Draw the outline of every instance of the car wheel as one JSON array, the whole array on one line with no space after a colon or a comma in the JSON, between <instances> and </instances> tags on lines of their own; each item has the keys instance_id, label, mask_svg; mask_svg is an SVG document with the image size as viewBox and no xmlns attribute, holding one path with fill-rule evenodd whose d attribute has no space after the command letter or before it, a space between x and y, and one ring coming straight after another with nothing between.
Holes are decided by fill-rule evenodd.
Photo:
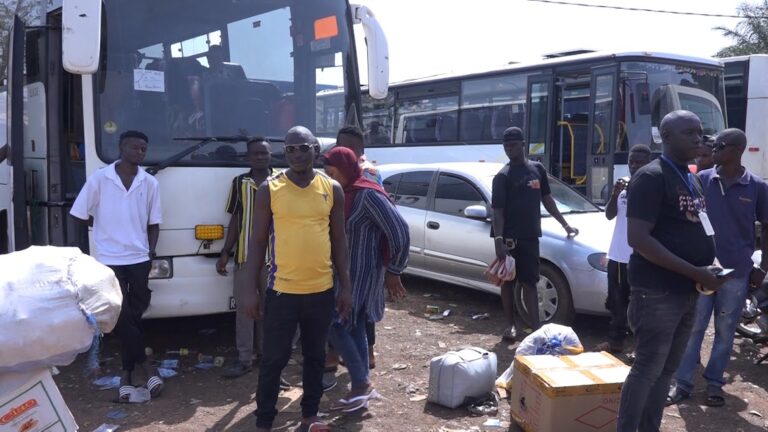
<instances>
[{"instance_id":1,"label":"car wheel","mask_svg":"<svg viewBox=\"0 0 768 432\"><path fill-rule=\"evenodd\" d=\"M539 318L543 324L555 322L566 325L570 325L574 320L575 316L570 289L567 281L560 271L554 265L547 263L542 263L540 267L540 275L537 285L539 309ZM515 284L514 297L516 310L526 311L523 292L519 284Z\"/></svg>"}]
</instances>

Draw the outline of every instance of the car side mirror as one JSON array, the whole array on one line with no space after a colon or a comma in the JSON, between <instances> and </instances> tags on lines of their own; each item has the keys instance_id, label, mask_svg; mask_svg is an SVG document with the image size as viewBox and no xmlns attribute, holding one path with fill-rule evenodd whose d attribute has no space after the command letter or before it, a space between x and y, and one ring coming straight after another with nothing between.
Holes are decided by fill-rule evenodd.
<instances>
[{"instance_id":1,"label":"car side mirror","mask_svg":"<svg viewBox=\"0 0 768 432\"><path fill-rule=\"evenodd\" d=\"M482 220L488 220L488 212L486 207L481 205L473 205L465 208L464 211L464 216L468 218Z\"/></svg>"}]
</instances>

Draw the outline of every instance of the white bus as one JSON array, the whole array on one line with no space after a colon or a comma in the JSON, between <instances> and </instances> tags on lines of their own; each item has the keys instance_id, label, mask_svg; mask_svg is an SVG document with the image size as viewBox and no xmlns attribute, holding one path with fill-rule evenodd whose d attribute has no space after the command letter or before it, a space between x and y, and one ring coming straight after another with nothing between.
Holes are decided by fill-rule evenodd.
<instances>
[{"instance_id":1,"label":"white bus","mask_svg":"<svg viewBox=\"0 0 768 432\"><path fill-rule=\"evenodd\" d=\"M721 59L725 65L725 85L728 126L744 130L748 139L748 147L743 156L743 163L750 171L764 178L768 178L768 120L768 65L768 55L763 54Z\"/></svg>"},{"instance_id":2,"label":"white bus","mask_svg":"<svg viewBox=\"0 0 768 432\"><path fill-rule=\"evenodd\" d=\"M12 148L13 182L8 181L0 168L0 201L9 182L15 190L12 209L0 219L9 250L20 250L31 244L77 246L88 252L90 235L67 215L87 176L118 159L118 136L128 128L144 131L150 139L145 165L160 183L164 219L150 277L153 296L147 317L183 316L224 312L233 309L232 281L215 273L215 258L222 249L229 217L224 210L232 177L247 170L245 142L250 135L273 137L274 167L279 168L283 160L281 137L293 125L305 125L326 132L316 114L317 94L327 88L343 88L341 105L346 123L360 123L360 87L353 24L362 23L368 47L368 78L377 94L387 95L388 61L386 38L372 13L366 7L350 5L346 0L317 0L298 2L287 0L103 0L51 0L41 23L31 27L15 20L10 55L8 97L8 135ZM215 73L206 55L210 46L219 45L224 54L223 73Z\"/></svg>"},{"instance_id":3,"label":"white bus","mask_svg":"<svg viewBox=\"0 0 768 432\"><path fill-rule=\"evenodd\" d=\"M595 52L551 58L534 64L514 64L501 69L470 74L440 76L392 84L387 98L374 100L363 95L363 120L369 136L366 153L373 163L477 161L499 162L507 159L500 144L503 131L510 126L521 126L527 139L529 156L542 162L551 173L597 203L605 203L613 180L628 175L627 161L628 150L633 144L643 143L660 153L662 141L657 127L664 115L676 109L687 109L699 115L708 135L724 129L723 65L718 60L659 53L638 52L616 53Z\"/></svg>"}]
</instances>

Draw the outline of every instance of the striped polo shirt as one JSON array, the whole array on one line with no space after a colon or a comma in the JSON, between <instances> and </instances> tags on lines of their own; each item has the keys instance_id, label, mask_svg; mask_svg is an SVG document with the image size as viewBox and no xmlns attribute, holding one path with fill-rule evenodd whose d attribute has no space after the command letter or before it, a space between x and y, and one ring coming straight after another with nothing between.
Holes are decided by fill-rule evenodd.
<instances>
[{"instance_id":1,"label":"striped polo shirt","mask_svg":"<svg viewBox=\"0 0 768 432\"><path fill-rule=\"evenodd\" d=\"M226 212L233 215L238 214L239 216L238 222L239 234L236 245L235 262L238 266L245 263L247 259L247 253L252 230L252 218L256 192L259 186L251 176L250 171L233 178L226 206Z\"/></svg>"},{"instance_id":2,"label":"striped polo shirt","mask_svg":"<svg viewBox=\"0 0 768 432\"><path fill-rule=\"evenodd\" d=\"M333 204L333 181L323 173L316 171L314 178L307 187L301 188L291 181L284 171L268 179L273 219L269 250L271 266L268 286L276 291L291 294L310 294L322 292L332 288L333 278L331 255L330 224L330 217Z\"/></svg>"}]
</instances>

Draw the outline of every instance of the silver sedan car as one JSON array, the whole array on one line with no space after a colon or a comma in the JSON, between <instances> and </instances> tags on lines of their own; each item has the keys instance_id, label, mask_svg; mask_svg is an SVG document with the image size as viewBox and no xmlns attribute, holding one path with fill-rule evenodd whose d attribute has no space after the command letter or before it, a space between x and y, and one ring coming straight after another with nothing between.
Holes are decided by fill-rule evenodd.
<instances>
[{"instance_id":1,"label":"silver sedan car","mask_svg":"<svg viewBox=\"0 0 768 432\"><path fill-rule=\"evenodd\" d=\"M410 260L406 273L499 294L500 290L485 277L484 271L495 258L494 243L490 235L491 225L489 217L492 179L504 165L497 163L447 163L443 164L395 164L378 166L386 188L409 225L411 238ZM540 316L546 321L569 323L573 321L575 313L606 314L605 303L607 292L607 252L613 230L613 222L607 221L602 210L558 180L550 177L552 195L560 210L571 226L579 228L580 234L574 238L568 238L559 223L547 214L542 205L542 226L543 236L540 240L540 277L538 285ZM522 299L516 298L517 304L523 304Z\"/></svg>"}]
</instances>

